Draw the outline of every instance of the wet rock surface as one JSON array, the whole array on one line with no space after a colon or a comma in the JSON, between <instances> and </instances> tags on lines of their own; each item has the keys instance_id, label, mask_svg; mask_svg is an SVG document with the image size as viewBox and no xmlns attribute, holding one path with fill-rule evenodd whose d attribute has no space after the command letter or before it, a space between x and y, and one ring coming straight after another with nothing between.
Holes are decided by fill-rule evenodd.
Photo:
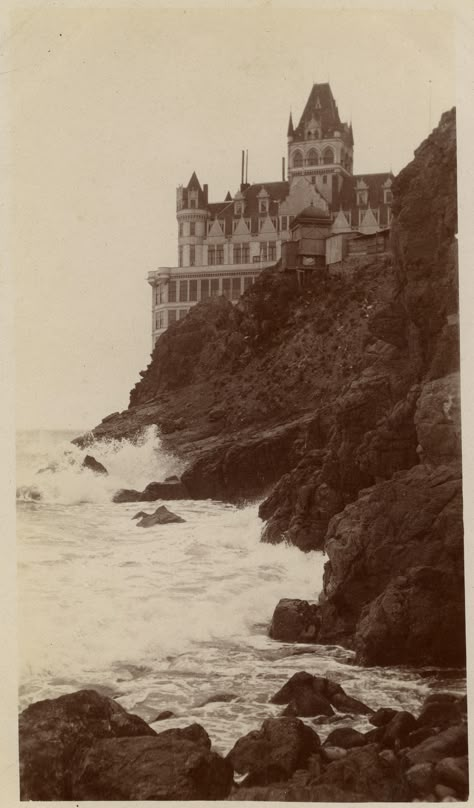
<instances>
[{"instance_id":1,"label":"wet rock surface","mask_svg":"<svg viewBox=\"0 0 474 808\"><path fill-rule=\"evenodd\" d=\"M114 494L112 501L116 503L139 502L148 502L155 501L159 499L166 500L171 500L188 499L190 495L183 483L177 477L163 482L152 482L148 484L144 490L140 492L134 489L121 489Z\"/></svg>"},{"instance_id":2,"label":"wet rock surface","mask_svg":"<svg viewBox=\"0 0 474 808\"><path fill-rule=\"evenodd\" d=\"M108 475L108 472L104 465L98 461L91 455L86 455L83 461L82 466L92 471L97 474Z\"/></svg>"},{"instance_id":3,"label":"wet rock surface","mask_svg":"<svg viewBox=\"0 0 474 808\"><path fill-rule=\"evenodd\" d=\"M137 520L136 525L139 527L148 528L157 525L180 523L184 523L186 520L166 508L166 506L160 506L151 514L141 511L134 516L133 518Z\"/></svg>"},{"instance_id":4,"label":"wet rock surface","mask_svg":"<svg viewBox=\"0 0 474 808\"><path fill-rule=\"evenodd\" d=\"M82 691L31 705L20 715L20 761L21 799L26 800L245 800L377 802L464 800L468 795L467 732L465 699L444 693L431 694L417 715L385 708L373 712L369 719L377 723L375 738L343 725L331 731L322 745L318 733L297 717L267 718L260 727L239 738L225 759L214 751L207 731L199 724L157 733L141 719L127 713L114 701L93 691ZM280 704L296 686L317 678L303 672L296 674L275 696ZM341 695L339 686L319 676L318 689L331 697ZM425 733L425 738L409 741L421 730ZM435 722L432 709L439 708Z\"/></svg>"}]
</instances>

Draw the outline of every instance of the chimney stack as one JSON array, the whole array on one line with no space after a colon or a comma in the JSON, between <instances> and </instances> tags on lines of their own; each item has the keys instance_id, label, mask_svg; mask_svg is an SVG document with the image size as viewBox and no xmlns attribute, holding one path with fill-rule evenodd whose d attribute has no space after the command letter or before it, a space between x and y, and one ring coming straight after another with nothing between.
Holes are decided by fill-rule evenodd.
<instances>
[{"instance_id":1,"label":"chimney stack","mask_svg":"<svg viewBox=\"0 0 474 808\"><path fill-rule=\"evenodd\" d=\"M285 181L285 157L282 157L282 181Z\"/></svg>"},{"instance_id":2,"label":"chimney stack","mask_svg":"<svg viewBox=\"0 0 474 808\"><path fill-rule=\"evenodd\" d=\"M244 150L242 150L242 154L241 171L241 184L245 183L244 182Z\"/></svg>"}]
</instances>

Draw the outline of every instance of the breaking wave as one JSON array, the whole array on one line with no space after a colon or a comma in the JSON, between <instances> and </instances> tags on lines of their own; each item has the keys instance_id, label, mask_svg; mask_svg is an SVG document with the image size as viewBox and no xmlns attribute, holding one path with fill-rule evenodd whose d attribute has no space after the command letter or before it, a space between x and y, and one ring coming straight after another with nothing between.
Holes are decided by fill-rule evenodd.
<instances>
[{"instance_id":1,"label":"breaking wave","mask_svg":"<svg viewBox=\"0 0 474 808\"><path fill-rule=\"evenodd\" d=\"M33 502L69 504L94 503L98 504L108 502L119 488L133 488L142 489L153 480L160 481L173 474L181 474L183 464L170 454L164 451L157 428L152 426L146 429L136 441L132 442L126 439L97 441L82 450L65 437L58 441L57 433L21 433L18 442L17 465L17 499L29 503ZM109 475L98 475L81 464L88 453L105 466Z\"/></svg>"}]
</instances>

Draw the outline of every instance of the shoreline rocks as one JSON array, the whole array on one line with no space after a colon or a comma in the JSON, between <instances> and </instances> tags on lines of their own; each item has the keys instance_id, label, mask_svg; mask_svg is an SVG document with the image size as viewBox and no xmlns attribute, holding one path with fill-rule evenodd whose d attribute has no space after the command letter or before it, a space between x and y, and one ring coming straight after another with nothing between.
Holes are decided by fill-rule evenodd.
<instances>
[{"instance_id":1,"label":"shoreline rocks","mask_svg":"<svg viewBox=\"0 0 474 808\"><path fill-rule=\"evenodd\" d=\"M132 489L120 489L114 495L112 499L113 503L150 502L160 499L165 500L174 500L189 499L190 495L182 481L175 477L161 482L150 482L142 492Z\"/></svg>"},{"instance_id":2,"label":"shoreline rocks","mask_svg":"<svg viewBox=\"0 0 474 808\"><path fill-rule=\"evenodd\" d=\"M139 520L136 524L137 526L146 528L158 525L177 523L184 523L186 520L167 509L166 506L160 506L151 515L143 511L138 512L132 519Z\"/></svg>"},{"instance_id":3,"label":"shoreline rocks","mask_svg":"<svg viewBox=\"0 0 474 808\"><path fill-rule=\"evenodd\" d=\"M20 716L20 783L22 800L244 800L370 802L466 800L468 795L466 699L439 692L427 697L417 717L405 711L384 708L372 711L369 719L376 730L364 734L346 725L333 729L322 744L316 731L296 717L267 718L259 728L239 738L225 758L213 751L211 741L205 729L198 724L157 733L137 716L130 715L116 702L93 691L82 691L32 704ZM280 704L298 685L314 683L325 694L346 695L337 683L302 672L296 675L274 696ZM234 773L245 776L239 785L234 782ZM420 730L428 734L420 741Z\"/></svg>"}]
</instances>

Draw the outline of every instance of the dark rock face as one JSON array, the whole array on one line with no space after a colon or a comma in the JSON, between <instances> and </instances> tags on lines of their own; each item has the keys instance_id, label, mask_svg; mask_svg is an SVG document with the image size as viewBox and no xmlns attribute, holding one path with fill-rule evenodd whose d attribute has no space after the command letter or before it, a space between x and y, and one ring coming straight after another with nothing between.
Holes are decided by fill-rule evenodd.
<instances>
[{"instance_id":1,"label":"dark rock face","mask_svg":"<svg viewBox=\"0 0 474 808\"><path fill-rule=\"evenodd\" d=\"M98 461L91 455L86 455L81 466L92 471L97 474L108 475L108 472L104 465Z\"/></svg>"},{"instance_id":2,"label":"dark rock face","mask_svg":"<svg viewBox=\"0 0 474 808\"><path fill-rule=\"evenodd\" d=\"M321 622L318 605L309 603L303 600L287 599L281 599L278 604L273 615L269 633L271 638L283 642L305 642L312 643L317 641Z\"/></svg>"},{"instance_id":3,"label":"dark rock face","mask_svg":"<svg viewBox=\"0 0 474 808\"><path fill-rule=\"evenodd\" d=\"M389 802L403 802L409 800L409 792L402 773L402 767L399 761L395 759L388 762L380 755L380 750L374 743L360 748L352 749L350 754L329 764L317 784L331 785L360 794L358 801Z\"/></svg>"},{"instance_id":4,"label":"dark rock face","mask_svg":"<svg viewBox=\"0 0 474 808\"><path fill-rule=\"evenodd\" d=\"M84 690L55 699L36 702L23 711L19 720L20 766L20 791L22 800L65 800L74 799L71 781L75 765L75 756L91 746L97 739L116 738L130 738L132 742L141 736L156 736L155 732L139 716L130 715L116 702L93 691Z\"/></svg>"},{"instance_id":5,"label":"dark rock face","mask_svg":"<svg viewBox=\"0 0 474 808\"><path fill-rule=\"evenodd\" d=\"M341 686L323 677L314 676L306 672L300 672L293 675L285 685L270 699L273 704L288 704L286 714L303 716L334 715L333 706L340 712L344 712L360 714L372 714L371 708L354 698L347 695Z\"/></svg>"},{"instance_id":6,"label":"dark rock face","mask_svg":"<svg viewBox=\"0 0 474 808\"><path fill-rule=\"evenodd\" d=\"M114 494L112 501L116 503L133 502L148 502L155 501L159 499L166 500L173 500L188 499L190 495L185 486L178 478L162 482L153 482L147 485L145 489L141 492L131 489L121 489Z\"/></svg>"},{"instance_id":7,"label":"dark rock face","mask_svg":"<svg viewBox=\"0 0 474 808\"><path fill-rule=\"evenodd\" d=\"M186 520L170 511L164 506L159 506L153 514L146 514L145 512L141 512L134 517L138 519L137 526L146 528L158 525L176 523L184 523Z\"/></svg>"},{"instance_id":8,"label":"dark rock face","mask_svg":"<svg viewBox=\"0 0 474 808\"><path fill-rule=\"evenodd\" d=\"M257 772L268 772L270 767L276 767L279 773L278 779L287 779L297 769L303 767L310 756L319 749L320 743L318 735L297 718L277 718L264 721L260 730L251 732L239 739L227 756L234 769L240 773L250 773L255 777Z\"/></svg>"},{"instance_id":9,"label":"dark rock face","mask_svg":"<svg viewBox=\"0 0 474 808\"><path fill-rule=\"evenodd\" d=\"M320 641L338 641L355 644L360 661L371 664L393 664L397 662L447 664L455 657L460 664L464 653L463 596L463 537L461 476L459 466L451 464L447 466L416 466L411 470L397 473L392 479L361 493L358 500L333 519L329 527L325 545L329 560L325 570ZM433 596L424 606L428 592L437 584L447 598L435 606L441 625L430 618ZM454 620L449 629L439 612L443 607ZM449 644L437 639L438 629L444 626L443 639L451 632ZM410 597L410 606L402 604L404 596ZM421 567L429 568L431 572L414 570Z\"/></svg>"},{"instance_id":10,"label":"dark rock face","mask_svg":"<svg viewBox=\"0 0 474 808\"><path fill-rule=\"evenodd\" d=\"M201 732L186 734L186 730L169 730L149 738L121 738L96 741L92 747L86 751L78 763L73 776L73 788L74 798L80 800L212 800L225 799L230 791L233 779L232 766L215 752L210 751L210 740L200 726Z\"/></svg>"},{"instance_id":11,"label":"dark rock face","mask_svg":"<svg viewBox=\"0 0 474 808\"><path fill-rule=\"evenodd\" d=\"M462 597L463 580L433 567L412 567L407 574L393 580L378 598L363 612L355 633L356 661L360 664L373 665L408 664L465 665L465 624Z\"/></svg>"}]
</instances>

